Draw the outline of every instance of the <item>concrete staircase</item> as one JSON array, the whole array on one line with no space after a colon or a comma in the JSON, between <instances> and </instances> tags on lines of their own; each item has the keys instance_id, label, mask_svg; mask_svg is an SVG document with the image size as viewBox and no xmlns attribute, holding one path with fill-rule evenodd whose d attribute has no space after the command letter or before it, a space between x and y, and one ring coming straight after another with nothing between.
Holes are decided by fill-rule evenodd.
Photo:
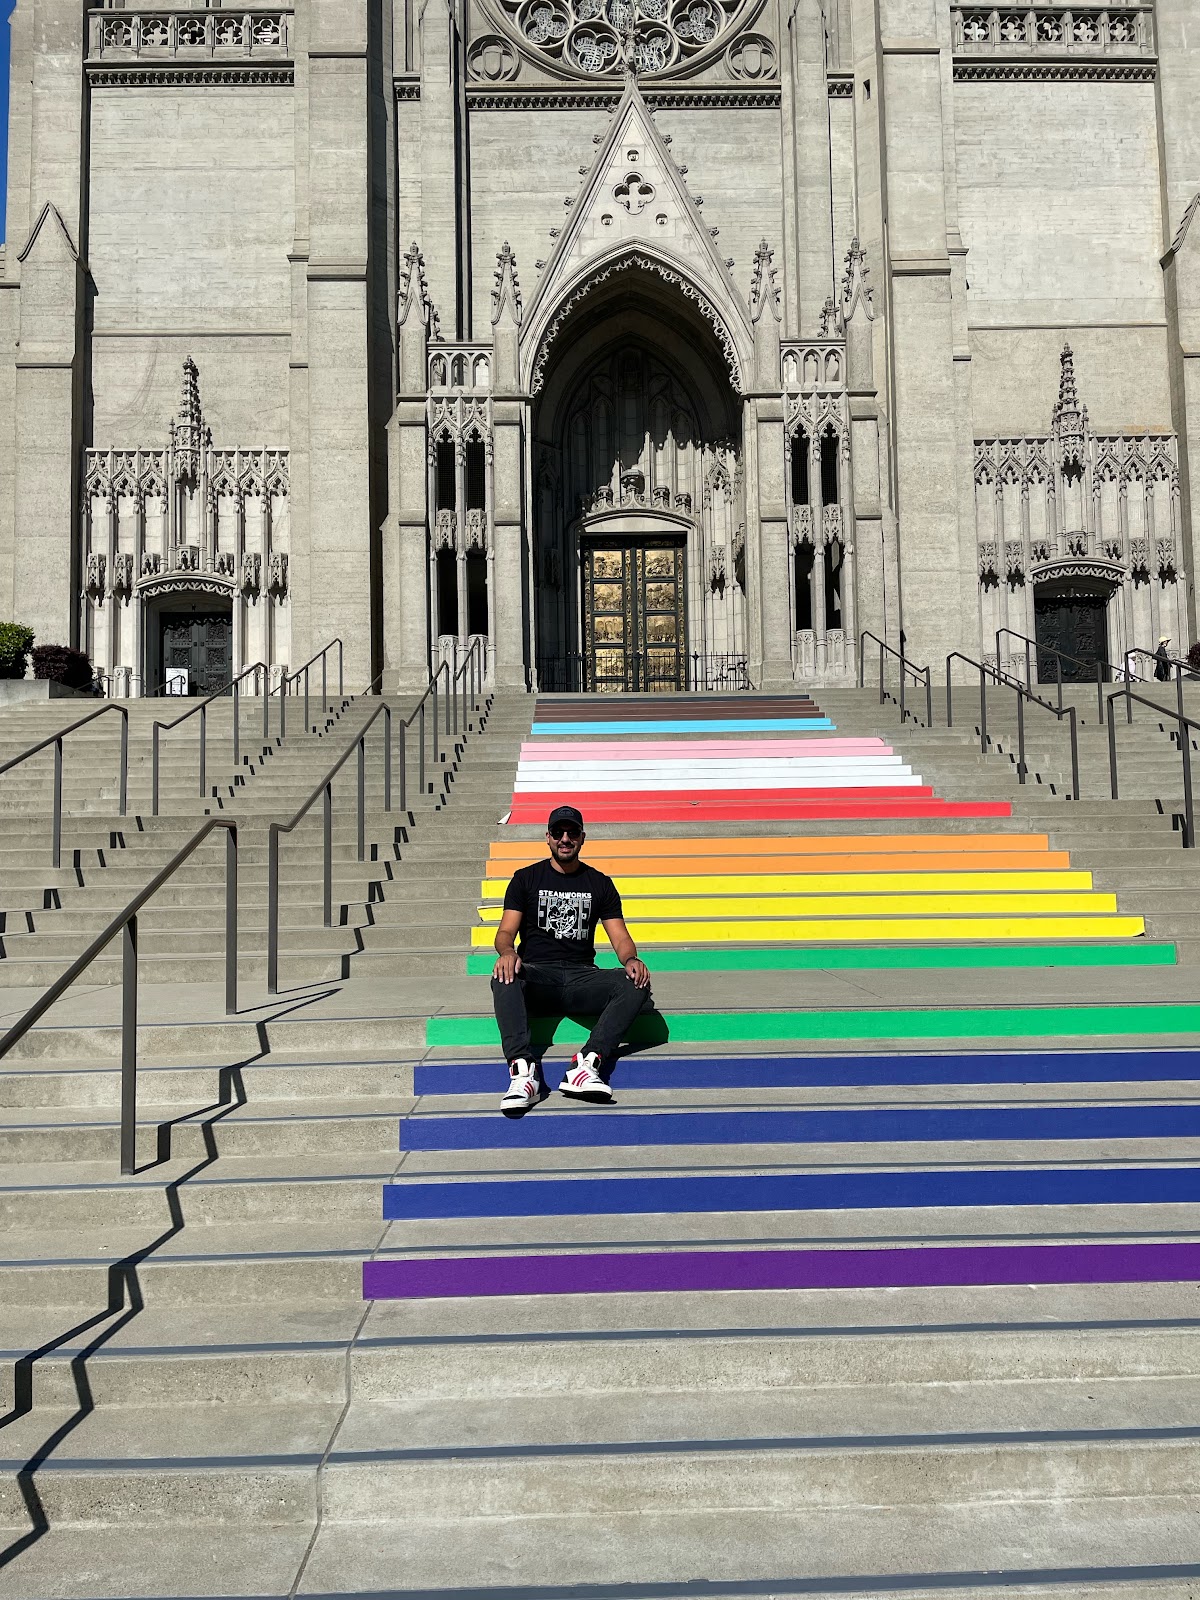
<instances>
[{"instance_id":1,"label":"concrete staircase","mask_svg":"<svg viewBox=\"0 0 1200 1600\"><path fill-rule=\"evenodd\" d=\"M517 1124L500 1119L484 949L470 954L488 862L503 842L538 848L539 827L501 827L535 702L501 696L459 754L452 781L396 825L372 803L366 875L341 834L336 895L360 914L350 951L289 948L284 995L268 1002L251 942L242 1015L225 1020L207 969L165 952L173 977L143 990L140 1172L116 1175L117 993L106 981L67 999L0 1065L5 1416L0 1427L0 1596L372 1596L775 1596L1194 1595L1200 1582L1196 1473L1198 1417L1196 1107L1200 1013L1189 966L1126 958L1191 930L1187 909L1167 907L1144 939L1098 939L1087 964L1051 939L1017 970L1003 941L858 942L788 967L805 946L711 939L644 947L673 1042L618 1065L614 1110L547 1105ZM1011 817L612 824L590 830L594 857L638 839L723 840L731 860L752 841L887 840L898 855L925 836L1042 835L1078 869L1133 877L1115 890L1122 914L1138 884L1187 897L1190 858L1149 800L1070 802L1019 790L1006 755L981 758L966 734L897 730L868 695L820 693L840 733L883 734L948 799L1013 802ZM365 714L356 701L326 736L297 747L287 785L278 753L228 800L253 833L314 785ZM318 856L297 840L297 933L309 929ZM153 936L176 937L217 882L198 878ZM0 1000L21 1009L45 979L31 975ZM736 696L706 701L738 738ZM244 928L262 899L246 857ZM364 1271L392 1295L363 1301Z\"/></svg>"}]
</instances>

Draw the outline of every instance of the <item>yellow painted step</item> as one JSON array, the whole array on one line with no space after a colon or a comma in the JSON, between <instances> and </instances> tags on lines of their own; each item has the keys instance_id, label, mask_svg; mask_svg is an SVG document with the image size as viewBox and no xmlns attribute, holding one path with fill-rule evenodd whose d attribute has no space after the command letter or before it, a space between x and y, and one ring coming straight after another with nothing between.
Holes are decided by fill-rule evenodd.
<instances>
[{"instance_id":1,"label":"yellow painted step","mask_svg":"<svg viewBox=\"0 0 1200 1600\"><path fill-rule=\"evenodd\" d=\"M1091 890L1092 873L1079 870L1046 871L942 872L890 872L667 876L619 875L614 880L622 896L666 895L670 896L817 893L934 893ZM481 886L484 901L502 901L507 888L507 879L485 879Z\"/></svg>"},{"instance_id":2,"label":"yellow painted step","mask_svg":"<svg viewBox=\"0 0 1200 1600\"><path fill-rule=\"evenodd\" d=\"M969 914L999 915L1067 913L1117 913L1116 895L1105 892L1050 892L1040 893L870 894L698 897L628 897L624 899L625 918L691 918L696 920L723 921L731 918L797 916L811 917L916 916L931 918ZM503 912L500 904L480 907L481 919L489 923L498 923Z\"/></svg>"},{"instance_id":3,"label":"yellow painted step","mask_svg":"<svg viewBox=\"0 0 1200 1600\"><path fill-rule=\"evenodd\" d=\"M1126 939L1140 937L1145 931L1143 918L1135 916L943 917L858 918L847 916L836 920L772 919L709 922L629 919L630 930L640 947L662 945L819 943L824 942L875 943L938 942L1002 942L1032 940ZM493 926L473 927L472 948L491 948L493 940ZM602 927L595 931L598 944L608 944Z\"/></svg>"}]
</instances>

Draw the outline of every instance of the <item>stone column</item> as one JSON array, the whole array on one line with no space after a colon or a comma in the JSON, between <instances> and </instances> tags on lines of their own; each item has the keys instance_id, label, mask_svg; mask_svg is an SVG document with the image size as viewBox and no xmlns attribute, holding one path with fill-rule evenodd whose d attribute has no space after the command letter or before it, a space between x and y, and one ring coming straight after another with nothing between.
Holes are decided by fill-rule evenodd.
<instances>
[{"instance_id":1,"label":"stone column","mask_svg":"<svg viewBox=\"0 0 1200 1600\"><path fill-rule=\"evenodd\" d=\"M418 11L421 58L421 240L432 298L445 317L451 337L464 337L464 289L460 260L463 244L461 228L462 194L459 116L461 38L453 0L423 0Z\"/></svg>"},{"instance_id":2,"label":"stone column","mask_svg":"<svg viewBox=\"0 0 1200 1600\"><path fill-rule=\"evenodd\" d=\"M1157 0L1154 23L1159 51L1159 140L1163 167L1165 279L1173 423L1179 437L1183 557L1188 570L1188 626L1193 639L1200 631L1195 584L1200 567L1200 283L1200 124L1195 109L1200 97L1200 51L1195 47L1196 8L1193 0Z\"/></svg>"},{"instance_id":3,"label":"stone column","mask_svg":"<svg viewBox=\"0 0 1200 1600\"><path fill-rule=\"evenodd\" d=\"M819 335L823 305L834 289L832 198L829 113L825 53L824 21L819 0L795 0L788 14L783 63L785 170L791 167L793 192L784 197L790 215L785 253L789 331L800 336Z\"/></svg>"},{"instance_id":4,"label":"stone column","mask_svg":"<svg viewBox=\"0 0 1200 1600\"><path fill-rule=\"evenodd\" d=\"M46 204L20 257L19 347L16 353L14 396L13 479L14 528L13 611L16 618L34 629L38 643L75 643L78 623L77 596L80 588L78 483L81 452L82 331L84 272L62 214L52 205Z\"/></svg>"},{"instance_id":5,"label":"stone column","mask_svg":"<svg viewBox=\"0 0 1200 1600\"><path fill-rule=\"evenodd\" d=\"M374 564L371 489L370 325L367 284L371 195L368 9L357 0L309 0L307 139L308 149L309 256L306 274L308 365L308 464L309 636L305 657L340 635L345 645L346 691L360 691L374 675L372 584Z\"/></svg>"},{"instance_id":6,"label":"stone column","mask_svg":"<svg viewBox=\"0 0 1200 1600\"><path fill-rule=\"evenodd\" d=\"M964 568L963 551L968 538L973 552L974 529L960 529L959 397L955 385L955 341L946 201L947 163L944 141L952 113L943 96L942 47L949 48L948 23L933 0L881 0L880 13L883 64L882 117L887 195L894 420L902 595L901 625L906 633L906 654L917 663L935 666L953 648L975 651L976 575L974 559ZM938 29L943 20L947 25L944 41Z\"/></svg>"},{"instance_id":7,"label":"stone column","mask_svg":"<svg viewBox=\"0 0 1200 1600\"><path fill-rule=\"evenodd\" d=\"M498 688L522 689L526 686L525 637L525 609L526 489L524 469L527 405L523 400L497 398L494 404L493 486L495 530L495 565L494 616L490 619L495 646L495 681Z\"/></svg>"}]
</instances>

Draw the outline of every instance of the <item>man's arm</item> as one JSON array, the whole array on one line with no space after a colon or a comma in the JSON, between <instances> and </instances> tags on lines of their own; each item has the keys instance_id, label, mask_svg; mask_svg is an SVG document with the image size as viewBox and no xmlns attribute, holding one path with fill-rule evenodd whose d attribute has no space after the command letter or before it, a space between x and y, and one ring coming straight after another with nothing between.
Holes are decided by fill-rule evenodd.
<instances>
[{"instance_id":1,"label":"man's arm","mask_svg":"<svg viewBox=\"0 0 1200 1600\"><path fill-rule=\"evenodd\" d=\"M602 920L602 925L618 958L628 975L638 988L647 988L650 983L650 976L647 968L638 956L636 945L626 926L622 915Z\"/></svg>"},{"instance_id":2,"label":"man's arm","mask_svg":"<svg viewBox=\"0 0 1200 1600\"><path fill-rule=\"evenodd\" d=\"M493 977L506 984L513 982L522 965L515 949L515 940L522 923L523 913L519 910L505 909L493 943L499 956L493 970Z\"/></svg>"}]
</instances>

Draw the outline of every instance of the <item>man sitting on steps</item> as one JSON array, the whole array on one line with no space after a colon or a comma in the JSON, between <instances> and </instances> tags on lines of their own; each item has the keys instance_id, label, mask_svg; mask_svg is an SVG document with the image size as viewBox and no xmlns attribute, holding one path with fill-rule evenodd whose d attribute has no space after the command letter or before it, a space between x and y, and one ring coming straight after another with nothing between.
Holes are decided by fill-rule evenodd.
<instances>
[{"instance_id":1,"label":"man sitting on steps","mask_svg":"<svg viewBox=\"0 0 1200 1600\"><path fill-rule=\"evenodd\" d=\"M553 809L546 827L550 858L516 870L506 892L502 917L494 942L498 955L492 978L493 1000L511 1080L500 1106L505 1115L521 1115L549 1093L532 1052L528 1019L530 1010L539 1015L599 1014L585 1046L576 1054L559 1087L564 1096L597 1103L611 1102L612 1092L600 1068L612 1058L636 1016L651 1005L650 976L624 923L621 898L611 878L579 860L585 836L581 812L564 804ZM624 971L595 968L595 927L601 922Z\"/></svg>"}]
</instances>

